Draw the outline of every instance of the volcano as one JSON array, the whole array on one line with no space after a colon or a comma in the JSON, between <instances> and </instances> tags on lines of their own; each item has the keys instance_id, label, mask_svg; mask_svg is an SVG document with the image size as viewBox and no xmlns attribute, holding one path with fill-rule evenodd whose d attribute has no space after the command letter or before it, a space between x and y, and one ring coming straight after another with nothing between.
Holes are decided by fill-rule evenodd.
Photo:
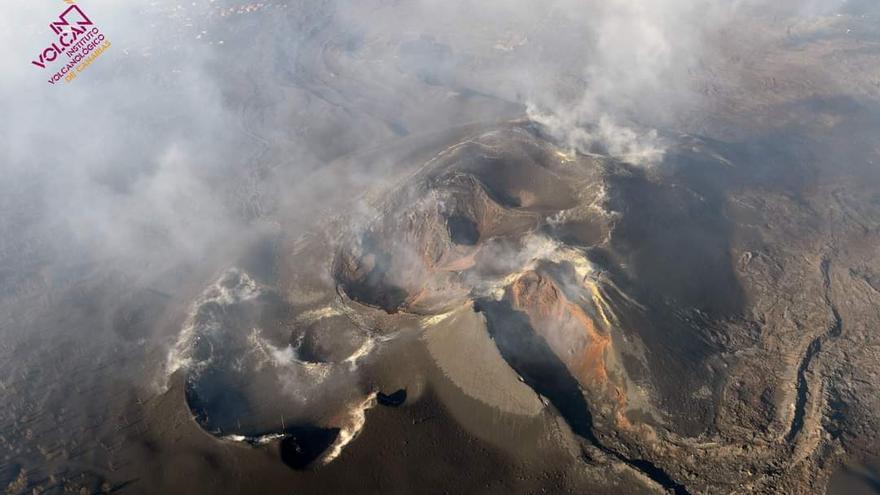
<instances>
[{"instance_id":1,"label":"volcano","mask_svg":"<svg viewBox=\"0 0 880 495\"><path fill-rule=\"evenodd\" d=\"M401 180L364 192L370 214L353 217L340 208L315 221L310 232L278 252L278 264L287 268L274 286L238 280L218 282L218 287L235 287L260 305L248 321L202 321L219 299L206 297L193 308L193 327L176 348L185 364L187 399L202 427L225 439L237 439L259 446L291 437L289 431L340 431L336 437L319 436L321 446L302 446L310 461L291 464L321 472L369 426L374 404L393 405L407 415L429 400L440 404L496 449L517 451L497 431L503 423L531 429L538 439L562 436L548 452L569 451L575 464L619 466L606 484L633 483L677 493L695 493L717 485L785 481L785 463L804 462L818 418L805 370L818 351L817 343L778 369L792 378L769 384L754 374L761 354L744 354L734 346L768 337L753 333L760 322L748 314L756 282L750 279L736 233L740 227L727 202L730 184L744 184L729 161L707 143L693 140L670 152L669 166L646 169L601 155L570 153L529 120L470 131L459 141L422 151L430 159L402 166ZM739 466L759 462L774 468L744 477ZM765 387L757 403L740 392L749 387ZM734 432L758 428L764 434L746 441ZM226 304L240 304L234 296L221 296ZM203 356L201 349L207 338L212 353ZM276 416L262 414L267 400Z\"/></svg>"}]
</instances>

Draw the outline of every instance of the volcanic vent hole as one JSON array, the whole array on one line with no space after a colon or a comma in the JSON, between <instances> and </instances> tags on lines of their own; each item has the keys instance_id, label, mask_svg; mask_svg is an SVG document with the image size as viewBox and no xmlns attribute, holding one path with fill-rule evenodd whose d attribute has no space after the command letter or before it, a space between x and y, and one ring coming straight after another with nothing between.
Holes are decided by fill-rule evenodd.
<instances>
[{"instance_id":1,"label":"volcanic vent hole","mask_svg":"<svg viewBox=\"0 0 880 495\"><path fill-rule=\"evenodd\" d=\"M447 218L447 227L450 238L454 244L471 246L476 245L480 238L480 233L477 224L469 218L462 215L453 215Z\"/></svg>"}]
</instances>

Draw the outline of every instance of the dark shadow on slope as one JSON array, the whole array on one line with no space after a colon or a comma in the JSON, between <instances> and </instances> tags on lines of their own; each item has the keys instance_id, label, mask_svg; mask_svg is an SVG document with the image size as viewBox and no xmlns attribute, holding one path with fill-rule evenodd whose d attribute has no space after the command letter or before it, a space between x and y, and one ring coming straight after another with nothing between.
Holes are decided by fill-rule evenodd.
<instances>
[{"instance_id":1,"label":"dark shadow on slope","mask_svg":"<svg viewBox=\"0 0 880 495\"><path fill-rule=\"evenodd\" d=\"M609 455L631 466L676 495L688 495L687 489L673 480L664 470L647 460L630 458L605 446L594 434L592 416L579 384L545 341L534 332L525 315L513 309L507 300L495 301L488 299L482 299L474 302L474 310L485 314L489 332L502 356L533 390L547 398L575 433Z\"/></svg>"},{"instance_id":2,"label":"dark shadow on slope","mask_svg":"<svg viewBox=\"0 0 880 495\"><path fill-rule=\"evenodd\" d=\"M525 315L513 309L509 302L484 299L475 302L474 310L486 314L489 332L503 357L531 388L549 400L570 426L573 432L595 444L599 444L592 431L592 417L577 381L569 372L565 365L555 354L546 342L533 331Z\"/></svg>"}]
</instances>

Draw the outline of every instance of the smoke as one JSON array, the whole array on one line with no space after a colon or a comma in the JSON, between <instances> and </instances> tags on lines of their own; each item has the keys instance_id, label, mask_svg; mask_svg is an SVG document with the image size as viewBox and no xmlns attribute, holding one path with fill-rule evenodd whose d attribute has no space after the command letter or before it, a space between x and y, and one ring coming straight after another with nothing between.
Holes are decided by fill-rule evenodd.
<instances>
[{"instance_id":1,"label":"smoke","mask_svg":"<svg viewBox=\"0 0 880 495\"><path fill-rule=\"evenodd\" d=\"M693 18L698 10L704 13L713 8L709 3L697 1L637 2L616 0L589 5L598 14L585 27L590 33L592 47L581 68L579 86L568 98L560 98L557 92L539 92L528 101L528 114L532 119L545 125L553 135L573 149L583 152L599 151L617 158L637 164L653 164L663 159L664 145L654 129L644 128L649 122L670 124L658 115L677 111L674 105L696 97L685 77L703 54L701 43L701 30L708 28Z\"/></svg>"},{"instance_id":2,"label":"smoke","mask_svg":"<svg viewBox=\"0 0 880 495\"><path fill-rule=\"evenodd\" d=\"M0 127L5 225L26 216L20 237L33 236L52 248L96 261L117 260L118 267L161 272L184 263L203 263L205 253L236 253L255 234L278 228L269 218L313 208L313 198L300 202L290 193L303 179L335 158L409 135L438 131L459 124L526 114L572 150L605 153L640 165L659 162L668 143L655 129L676 132L706 104L695 84L702 62L720 54L711 37L748 11L765 7L764 2L745 1L721 4L700 0L506 2L333 2L329 3L206 1L183 4L161 1L132 5L104 0L85 0L80 3L111 41L113 46L72 83L46 84L52 69L40 70L28 63L52 38L47 25L65 6L59 2L17 2L1 22L3 60L8 60L2 83L4 117ZM813 2L796 6L806 12L826 14L840 2ZM383 179L379 171L357 178L361 184ZM348 183L337 192L343 198L359 185ZM7 239L6 250L24 249Z\"/></svg>"},{"instance_id":3,"label":"smoke","mask_svg":"<svg viewBox=\"0 0 880 495\"><path fill-rule=\"evenodd\" d=\"M7 215L36 212L25 233L46 240L61 260L78 263L109 262L129 272L158 271L203 258L206 251L225 250L243 226L229 179L240 179L252 142L237 129L235 109L227 104L215 79L207 74L216 55L206 43L174 44L180 27L170 23L162 11L141 11L110 2L96 1L79 3L113 45L72 83L46 83L54 71L37 69L28 61L53 39L47 23L58 16L65 4L45 1L38 7L9 8L14 15L4 18L3 32L19 36L4 45L10 66L4 87L7 120L3 122L4 158L2 165L4 195L15 199ZM166 28L150 30L161 21Z\"/></svg>"},{"instance_id":4,"label":"smoke","mask_svg":"<svg viewBox=\"0 0 880 495\"><path fill-rule=\"evenodd\" d=\"M189 300L264 236L299 236L301 227L333 206L347 213L362 211L355 223L375 215L359 197L374 184L400 181L398 162L407 144L467 124L529 116L564 146L585 153L603 153L641 166L659 163L679 132L701 132L714 101L709 89L740 77L739 66L720 71L730 45L738 45L737 53L760 48L762 28L749 27L757 18L778 30L793 16L817 16L868 8L861 3L825 1L798 2L675 0L555 0L548 3L500 0L482 2L419 0L411 2L359 1L310 2L217 0L179 3L163 0L134 4L100 0L77 1L113 44L74 82L47 84L53 68L42 70L29 63L53 38L48 25L68 5L62 2L15 2L0 21L0 53L5 61L0 127L0 282L4 289L3 313L34 315L22 301L46 301L73 288L86 277L103 280L101 274L120 273L127 293L146 286Z\"/></svg>"}]
</instances>

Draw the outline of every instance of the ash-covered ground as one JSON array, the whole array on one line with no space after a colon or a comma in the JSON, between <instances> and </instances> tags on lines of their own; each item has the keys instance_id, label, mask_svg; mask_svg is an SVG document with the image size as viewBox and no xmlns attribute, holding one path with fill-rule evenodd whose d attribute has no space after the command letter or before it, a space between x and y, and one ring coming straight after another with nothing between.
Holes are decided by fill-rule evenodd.
<instances>
[{"instance_id":1,"label":"ash-covered ground","mask_svg":"<svg viewBox=\"0 0 880 495\"><path fill-rule=\"evenodd\" d=\"M50 87L23 56L40 48L50 20L65 6L20 4L0 23L4 60L14 61L2 87L0 214L0 489L8 493L676 493L880 493L880 10L868 1L739 2L655 1L320 2L159 1L134 5L81 0L114 46L72 83Z\"/></svg>"}]
</instances>

